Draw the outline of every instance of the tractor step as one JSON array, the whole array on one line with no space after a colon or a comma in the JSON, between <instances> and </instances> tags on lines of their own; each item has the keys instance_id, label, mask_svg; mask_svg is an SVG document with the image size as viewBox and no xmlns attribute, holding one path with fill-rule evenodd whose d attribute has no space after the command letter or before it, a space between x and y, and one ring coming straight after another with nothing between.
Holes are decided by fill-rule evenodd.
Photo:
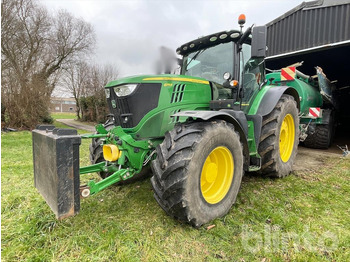
<instances>
[{"instance_id":1,"label":"tractor step","mask_svg":"<svg viewBox=\"0 0 350 262\"><path fill-rule=\"evenodd\" d=\"M251 165L250 167L249 165L249 172L253 172L258 171L260 170L260 166L255 166Z\"/></svg>"},{"instance_id":2,"label":"tractor step","mask_svg":"<svg viewBox=\"0 0 350 262\"><path fill-rule=\"evenodd\" d=\"M260 157L252 156L250 159L249 172L253 172L258 171L261 169L261 159Z\"/></svg>"},{"instance_id":3,"label":"tractor step","mask_svg":"<svg viewBox=\"0 0 350 262\"><path fill-rule=\"evenodd\" d=\"M61 219L72 216L78 213L80 209L80 187L79 164L79 146L81 143L81 137L77 135L77 131L72 129L58 129L51 125L39 125L32 131L34 172L34 182L35 186L55 214L58 219Z\"/></svg>"}]
</instances>

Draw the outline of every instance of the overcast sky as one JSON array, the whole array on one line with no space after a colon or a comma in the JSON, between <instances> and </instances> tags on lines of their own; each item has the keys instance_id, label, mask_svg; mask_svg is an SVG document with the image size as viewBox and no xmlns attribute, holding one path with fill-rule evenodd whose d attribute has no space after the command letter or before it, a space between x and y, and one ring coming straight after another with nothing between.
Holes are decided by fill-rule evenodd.
<instances>
[{"instance_id":1,"label":"overcast sky","mask_svg":"<svg viewBox=\"0 0 350 262\"><path fill-rule=\"evenodd\" d=\"M54 12L62 8L92 24L95 30L97 38L97 48L95 56L96 62L101 64L108 63L118 66L120 76L153 73L153 66L159 55L159 47L163 45L174 50L182 44L198 37L225 30L238 29L237 18L243 12L247 18L246 28L252 24L262 25L274 19L300 4L302 0L248 0L242 1L230 0L189 0L185 1L177 0L93 0L40 0L50 11Z\"/></svg>"}]
</instances>

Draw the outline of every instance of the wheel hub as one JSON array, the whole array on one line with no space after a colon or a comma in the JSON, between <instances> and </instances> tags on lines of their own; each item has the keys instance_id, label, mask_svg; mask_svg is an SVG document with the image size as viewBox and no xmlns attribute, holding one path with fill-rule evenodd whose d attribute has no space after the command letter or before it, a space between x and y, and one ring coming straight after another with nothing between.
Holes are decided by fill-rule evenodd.
<instances>
[{"instance_id":1,"label":"wheel hub","mask_svg":"<svg viewBox=\"0 0 350 262\"><path fill-rule=\"evenodd\" d=\"M234 164L233 157L229 149L222 146L220 146L211 151L211 152L206 159L203 165L200 181L200 189L203 197L208 203L213 204L219 203L226 195L230 189L234 174Z\"/></svg>"},{"instance_id":2,"label":"wheel hub","mask_svg":"<svg viewBox=\"0 0 350 262\"><path fill-rule=\"evenodd\" d=\"M287 114L283 120L280 131L279 142L280 155L281 159L283 162L287 162L290 158L291 155L293 151L295 138L295 129L294 120L291 114Z\"/></svg>"},{"instance_id":3,"label":"wheel hub","mask_svg":"<svg viewBox=\"0 0 350 262\"><path fill-rule=\"evenodd\" d=\"M218 169L217 164L213 163L209 163L207 167L206 166L205 178L207 182L211 183L215 181L217 177Z\"/></svg>"}]
</instances>

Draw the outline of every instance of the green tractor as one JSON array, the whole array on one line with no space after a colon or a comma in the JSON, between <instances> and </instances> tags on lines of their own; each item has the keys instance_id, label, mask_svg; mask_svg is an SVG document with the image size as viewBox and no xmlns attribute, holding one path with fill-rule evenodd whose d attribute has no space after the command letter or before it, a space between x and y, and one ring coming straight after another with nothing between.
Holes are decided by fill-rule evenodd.
<instances>
[{"instance_id":1,"label":"green tractor","mask_svg":"<svg viewBox=\"0 0 350 262\"><path fill-rule=\"evenodd\" d=\"M285 177L292 171L301 131L305 131L310 120L322 124L322 117L308 117L309 109L323 106L323 100L317 86L307 77L294 76L293 80L282 80L280 73L265 74L264 61L266 49L266 26L249 28L244 32L236 30L225 31L203 37L187 43L176 49L181 57L181 74L150 75L125 78L110 82L105 89L111 116L107 122L96 126L96 134L83 135L81 138L91 138L90 155L92 165L79 168L79 150L74 150L80 144L80 137L66 130L59 130L46 126L42 126L33 131L35 185L60 219L78 213L80 206L79 197L92 195L113 184L131 181L149 174L151 167L153 175L151 179L155 199L165 212L171 216L197 227L227 213L235 202L244 172L254 171L271 177ZM87 185L79 186L79 175L98 171L102 179L98 182L90 181ZM56 155L56 169L48 167L47 155ZM72 152L71 156L64 156L58 151L63 147ZM56 144L52 147L48 139L54 139ZM66 167L60 170L62 161Z\"/></svg>"}]
</instances>

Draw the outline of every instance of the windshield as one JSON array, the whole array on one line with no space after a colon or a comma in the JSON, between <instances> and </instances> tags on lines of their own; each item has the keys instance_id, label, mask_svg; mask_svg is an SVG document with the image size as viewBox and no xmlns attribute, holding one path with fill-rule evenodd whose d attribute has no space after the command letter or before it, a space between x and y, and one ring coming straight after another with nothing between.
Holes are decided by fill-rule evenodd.
<instances>
[{"instance_id":1,"label":"windshield","mask_svg":"<svg viewBox=\"0 0 350 262\"><path fill-rule=\"evenodd\" d=\"M183 61L182 74L190 76L200 77L216 83L217 84L222 86L225 81L222 75L226 72L229 72L232 76L233 72L233 49L234 47L232 42L222 44L209 48L200 50L196 52L191 53L184 57Z\"/></svg>"}]
</instances>

